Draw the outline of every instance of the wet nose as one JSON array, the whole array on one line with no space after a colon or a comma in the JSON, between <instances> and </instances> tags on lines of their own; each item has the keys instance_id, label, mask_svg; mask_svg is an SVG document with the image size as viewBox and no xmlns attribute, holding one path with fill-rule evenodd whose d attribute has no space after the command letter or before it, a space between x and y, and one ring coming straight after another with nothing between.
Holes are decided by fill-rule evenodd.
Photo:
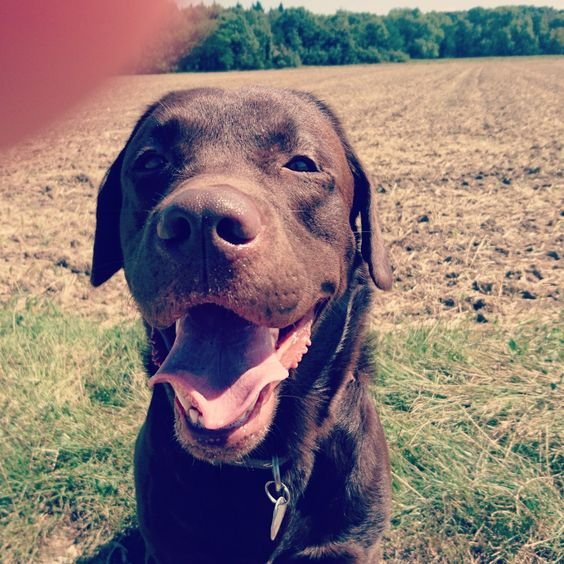
<instances>
[{"instance_id":1,"label":"wet nose","mask_svg":"<svg viewBox=\"0 0 564 564\"><path fill-rule=\"evenodd\" d=\"M174 199L160 212L157 223L157 235L162 244L183 252L190 252L194 246L211 245L217 248L247 245L256 239L261 231L262 223L258 209L250 198L233 188L226 186L216 186L209 188L190 188Z\"/></svg>"}]
</instances>

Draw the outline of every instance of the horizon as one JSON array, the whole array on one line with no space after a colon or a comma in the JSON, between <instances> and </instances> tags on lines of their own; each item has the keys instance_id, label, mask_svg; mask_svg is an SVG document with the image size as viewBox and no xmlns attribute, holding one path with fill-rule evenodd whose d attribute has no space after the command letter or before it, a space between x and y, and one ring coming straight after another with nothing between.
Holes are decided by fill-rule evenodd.
<instances>
[{"instance_id":1,"label":"horizon","mask_svg":"<svg viewBox=\"0 0 564 564\"><path fill-rule=\"evenodd\" d=\"M295 0L258 0L266 11L277 8L281 4L286 8L302 7L316 14L333 14L340 10L351 12L369 12L384 16L394 9L418 9L424 12L454 12L465 11L478 7L489 9L511 6L521 6L544 7L560 10L564 9L564 0L559 0L551 2L536 0L520 3L489 0L476 1L472 0L455 0L449 3L448 7L444 7L444 3L439 0L382 0L376 7L364 0L347 0L346 7L344 0L311 0L307 1ZM177 0L178 5L183 6L202 3L205 5L218 4L226 9L240 4L246 9L255 4L257 0Z\"/></svg>"}]
</instances>

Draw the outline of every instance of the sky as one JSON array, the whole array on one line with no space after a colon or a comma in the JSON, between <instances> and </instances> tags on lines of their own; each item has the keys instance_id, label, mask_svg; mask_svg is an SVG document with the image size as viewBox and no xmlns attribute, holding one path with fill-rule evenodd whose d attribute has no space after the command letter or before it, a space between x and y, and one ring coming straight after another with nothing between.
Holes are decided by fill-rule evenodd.
<instances>
[{"instance_id":1,"label":"sky","mask_svg":"<svg viewBox=\"0 0 564 564\"><path fill-rule=\"evenodd\" d=\"M564 10L564 0L526 0L522 1L486 0L455 0L448 2L437 0L376 0L372 1L362 0L282 0L285 7L295 7L302 6L315 13L324 14L331 14L340 9L357 12L364 11L384 15L394 8L419 8L422 12L435 11L452 11L467 10L473 7L480 6L486 8L492 8L505 5L519 5L548 6ZM278 6L282 1L278 0L260 0L263 7L267 10ZM237 0L215 0L219 4L226 7L235 5ZM250 7L256 0L238 0L245 7ZM205 0L204 4L212 4L212 0Z\"/></svg>"}]
</instances>

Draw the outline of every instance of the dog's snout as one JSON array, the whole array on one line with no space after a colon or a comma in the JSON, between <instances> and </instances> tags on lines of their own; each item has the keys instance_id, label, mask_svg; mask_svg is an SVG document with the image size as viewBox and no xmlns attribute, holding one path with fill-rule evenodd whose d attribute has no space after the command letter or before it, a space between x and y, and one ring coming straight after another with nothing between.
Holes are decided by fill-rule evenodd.
<instances>
[{"instance_id":1,"label":"dog's snout","mask_svg":"<svg viewBox=\"0 0 564 564\"><path fill-rule=\"evenodd\" d=\"M164 207L158 217L156 230L159 240L170 247L177 247L186 252L193 246L210 245L220 248L227 245L245 245L256 239L261 231L262 223L260 213L251 199L237 190L227 187L216 187L208 189L190 188L181 193Z\"/></svg>"}]
</instances>

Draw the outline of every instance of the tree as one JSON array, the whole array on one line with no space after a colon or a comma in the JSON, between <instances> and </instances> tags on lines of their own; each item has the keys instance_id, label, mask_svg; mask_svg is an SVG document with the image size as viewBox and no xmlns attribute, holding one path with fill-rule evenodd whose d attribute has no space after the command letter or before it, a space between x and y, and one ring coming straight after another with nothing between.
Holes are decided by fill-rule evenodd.
<instances>
[{"instance_id":1,"label":"tree","mask_svg":"<svg viewBox=\"0 0 564 564\"><path fill-rule=\"evenodd\" d=\"M324 48L330 36L325 24L326 20L323 16L317 16L303 8L289 8L280 10L271 11L269 17L275 44L280 51L283 45L287 52L293 52L295 57L302 63L310 65L319 65L328 64L328 55Z\"/></svg>"},{"instance_id":2,"label":"tree","mask_svg":"<svg viewBox=\"0 0 564 564\"><path fill-rule=\"evenodd\" d=\"M304 8L284 8L282 4L266 13L258 0L247 10L240 5L225 10L216 6L208 7L202 5L180 10L171 3L177 22L175 31L171 31L147 63L146 68L161 70L182 69L207 70L255 69L307 65L326 65L404 61L411 57L422 59L444 57L543 54L564 54L564 11L550 8L514 7L492 9L474 8L466 12L432 13L423 14L420 10L394 9L385 18L374 14L342 11L330 16L314 14ZM180 51L182 55L179 63L174 63Z\"/></svg>"},{"instance_id":3,"label":"tree","mask_svg":"<svg viewBox=\"0 0 564 564\"><path fill-rule=\"evenodd\" d=\"M246 18L243 9L239 8L223 11L219 17L217 27L181 64L181 70L206 70L217 71L237 69L241 70L261 68L263 61L261 55L261 46Z\"/></svg>"},{"instance_id":4,"label":"tree","mask_svg":"<svg viewBox=\"0 0 564 564\"><path fill-rule=\"evenodd\" d=\"M325 38L324 49L327 53L328 64L338 65L349 64L353 64L358 62L355 39L353 31L349 23L347 12L339 11L335 16L331 16L328 21L328 33Z\"/></svg>"},{"instance_id":5,"label":"tree","mask_svg":"<svg viewBox=\"0 0 564 564\"><path fill-rule=\"evenodd\" d=\"M401 10L392 10L389 17L393 21L403 38L406 52L413 58L438 58L440 51L440 45L444 37L444 33L430 15L423 15L419 9L407 10Z\"/></svg>"},{"instance_id":6,"label":"tree","mask_svg":"<svg viewBox=\"0 0 564 564\"><path fill-rule=\"evenodd\" d=\"M511 54L516 55L537 55L540 51L538 37L534 34L533 22L530 14L524 13L516 13L509 27L509 31L513 45Z\"/></svg>"},{"instance_id":7,"label":"tree","mask_svg":"<svg viewBox=\"0 0 564 564\"><path fill-rule=\"evenodd\" d=\"M222 9L216 5L209 7L202 4L179 9L175 3L170 2L167 7L169 11L168 20L169 24L162 34L143 49L144 53L135 68L135 72L142 73L155 73L172 72L178 70L178 62L197 45L212 33L217 23L217 19Z\"/></svg>"},{"instance_id":8,"label":"tree","mask_svg":"<svg viewBox=\"0 0 564 564\"><path fill-rule=\"evenodd\" d=\"M259 46L257 55L258 69L271 68L273 65L273 37L269 20L260 2L256 2L250 10L243 12L251 29L255 36Z\"/></svg>"}]
</instances>

